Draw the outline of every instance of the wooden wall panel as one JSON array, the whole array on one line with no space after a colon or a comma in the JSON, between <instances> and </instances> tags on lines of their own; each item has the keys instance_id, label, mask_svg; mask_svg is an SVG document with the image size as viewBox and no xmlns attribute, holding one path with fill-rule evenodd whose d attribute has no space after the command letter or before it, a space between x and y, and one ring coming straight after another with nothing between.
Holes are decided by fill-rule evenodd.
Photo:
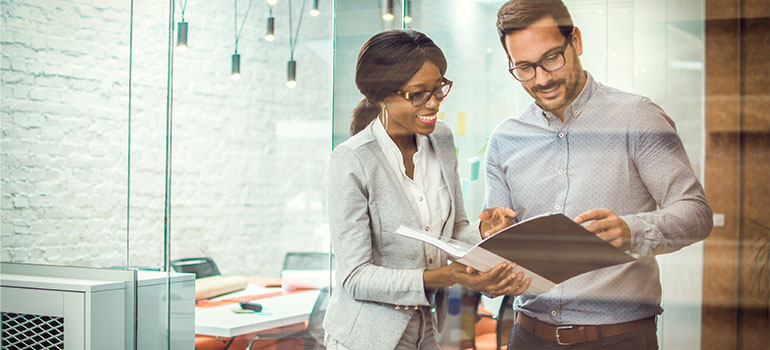
<instances>
[{"instance_id":1,"label":"wooden wall panel","mask_svg":"<svg viewBox=\"0 0 770 350\"><path fill-rule=\"evenodd\" d=\"M740 349L770 349L770 314L768 310L770 303L770 294L761 293L761 289L767 290L768 286L759 286L757 282L767 283L757 273L755 266L759 245L767 241L770 231L766 228L770 227L770 131L770 28L770 0L746 0L742 6L741 37L741 145L742 161L741 192L742 196L741 207L742 220L741 225L740 277L738 319L738 344Z\"/></svg>"},{"instance_id":2,"label":"wooden wall panel","mask_svg":"<svg viewBox=\"0 0 770 350\"><path fill-rule=\"evenodd\" d=\"M760 293L756 283L758 275L752 272L759 244L770 239L770 166L770 0L706 0L706 54L705 89L706 147L705 183L708 199L715 213L725 213L725 227L715 227L711 235L704 243L704 277L701 343L703 349L770 349L770 295Z\"/></svg>"},{"instance_id":3,"label":"wooden wall panel","mask_svg":"<svg viewBox=\"0 0 770 350\"><path fill-rule=\"evenodd\" d=\"M703 295L701 348L707 350L734 349L737 343L737 329L731 325L737 325L737 313L734 306L738 298L738 248L739 188L738 184L740 161L737 143L739 139L734 131L738 130L740 57L740 25L737 16L739 12L735 1L707 0L705 4L706 19L705 28L705 122L706 133L705 190L713 212L725 215L725 226L713 228L709 237L704 242Z\"/></svg>"}]
</instances>

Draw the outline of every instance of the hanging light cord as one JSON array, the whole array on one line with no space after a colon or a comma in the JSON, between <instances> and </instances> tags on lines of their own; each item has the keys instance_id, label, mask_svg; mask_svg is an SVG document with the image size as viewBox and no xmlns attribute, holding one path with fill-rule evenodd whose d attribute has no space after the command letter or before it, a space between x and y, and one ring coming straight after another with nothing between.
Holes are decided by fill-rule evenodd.
<instances>
[{"instance_id":1,"label":"hanging light cord","mask_svg":"<svg viewBox=\"0 0 770 350\"><path fill-rule=\"evenodd\" d=\"M181 19L183 23L184 21L184 16L186 8L187 2L187 0L186 0L182 3L180 0L181 14Z\"/></svg>"},{"instance_id":2,"label":"hanging light cord","mask_svg":"<svg viewBox=\"0 0 770 350\"><path fill-rule=\"evenodd\" d=\"M234 21L235 31L234 29L235 37L235 51L237 54L238 42L239 38L242 32L244 25L249 13L252 3L253 0L250 0L249 3L248 7L244 16L240 31L238 30L237 21L237 0L234 0Z\"/></svg>"},{"instance_id":3,"label":"hanging light cord","mask_svg":"<svg viewBox=\"0 0 770 350\"><path fill-rule=\"evenodd\" d=\"M292 13L291 0L288 0L289 12L289 18L290 38L289 36L290 44L290 54L291 60L293 60L293 56L297 41L300 27L305 9L306 0L303 0L298 23L293 39L292 38L291 27L292 29Z\"/></svg>"},{"instance_id":4,"label":"hanging light cord","mask_svg":"<svg viewBox=\"0 0 770 350\"><path fill-rule=\"evenodd\" d=\"M377 2L378 6L378 16L381 16L383 13L382 1L378 0ZM377 21L380 23L381 31L384 31L386 28L382 20Z\"/></svg>"}]
</instances>

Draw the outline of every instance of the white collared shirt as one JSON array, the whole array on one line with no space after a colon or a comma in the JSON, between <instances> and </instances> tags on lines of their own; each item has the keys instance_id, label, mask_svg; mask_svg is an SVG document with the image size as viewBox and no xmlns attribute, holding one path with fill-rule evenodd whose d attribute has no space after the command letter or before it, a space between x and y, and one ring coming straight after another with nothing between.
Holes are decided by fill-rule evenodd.
<instances>
[{"instance_id":1,"label":"white collared shirt","mask_svg":"<svg viewBox=\"0 0 770 350\"><path fill-rule=\"evenodd\" d=\"M417 150L413 157L414 169L413 180L407 176L401 151L387 133L379 119L374 119L373 133L377 142L385 155L386 161L400 182L401 187L408 200L420 221L422 232L434 237L440 237L444 225L449 215L450 207L450 196L445 182L442 175L438 157L428 137L424 135L415 134ZM426 263L429 269L440 267L438 249L425 243Z\"/></svg>"}]
</instances>

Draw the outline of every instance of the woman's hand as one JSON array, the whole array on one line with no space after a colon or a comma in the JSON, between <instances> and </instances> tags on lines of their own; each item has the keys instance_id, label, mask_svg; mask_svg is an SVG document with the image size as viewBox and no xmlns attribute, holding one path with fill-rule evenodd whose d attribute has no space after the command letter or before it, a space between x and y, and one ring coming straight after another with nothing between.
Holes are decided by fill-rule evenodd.
<instances>
[{"instance_id":1,"label":"woman's hand","mask_svg":"<svg viewBox=\"0 0 770 350\"><path fill-rule=\"evenodd\" d=\"M530 282L530 278L524 278L523 272L513 273L513 269L517 263L502 263L493 269L486 273L479 272L458 262L454 262L447 267L451 268L451 274L459 284L472 288L479 291L495 295L518 295L523 293L529 286Z\"/></svg>"},{"instance_id":2,"label":"woman's hand","mask_svg":"<svg viewBox=\"0 0 770 350\"><path fill-rule=\"evenodd\" d=\"M517 215L512 209L505 207L493 207L485 210L478 214L478 216L481 221L480 230L482 238L488 237L504 228L513 224L513 218Z\"/></svg>"}]
</instances>

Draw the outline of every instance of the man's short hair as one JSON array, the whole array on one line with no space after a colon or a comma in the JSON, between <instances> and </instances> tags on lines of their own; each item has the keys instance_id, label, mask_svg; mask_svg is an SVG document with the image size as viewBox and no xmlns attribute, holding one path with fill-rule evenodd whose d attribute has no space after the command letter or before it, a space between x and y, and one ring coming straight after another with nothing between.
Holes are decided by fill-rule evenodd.
<instances>
[{"instance_id":1,"label":"man's short hair","mask_svg":"<svg viewBox=\"0 0 770 350\"><path fill-rule=\"evenodd\" d=\"M560 31L565 38L571 34L574 26L570 15L564 3L560 0L510 0L501 6L497 15L497 30L502 44L507 54L507 48L505 42L505 36L528 27L537 21L548 16L552 17L558 25Z\"/></svg>"}]
</instances>

